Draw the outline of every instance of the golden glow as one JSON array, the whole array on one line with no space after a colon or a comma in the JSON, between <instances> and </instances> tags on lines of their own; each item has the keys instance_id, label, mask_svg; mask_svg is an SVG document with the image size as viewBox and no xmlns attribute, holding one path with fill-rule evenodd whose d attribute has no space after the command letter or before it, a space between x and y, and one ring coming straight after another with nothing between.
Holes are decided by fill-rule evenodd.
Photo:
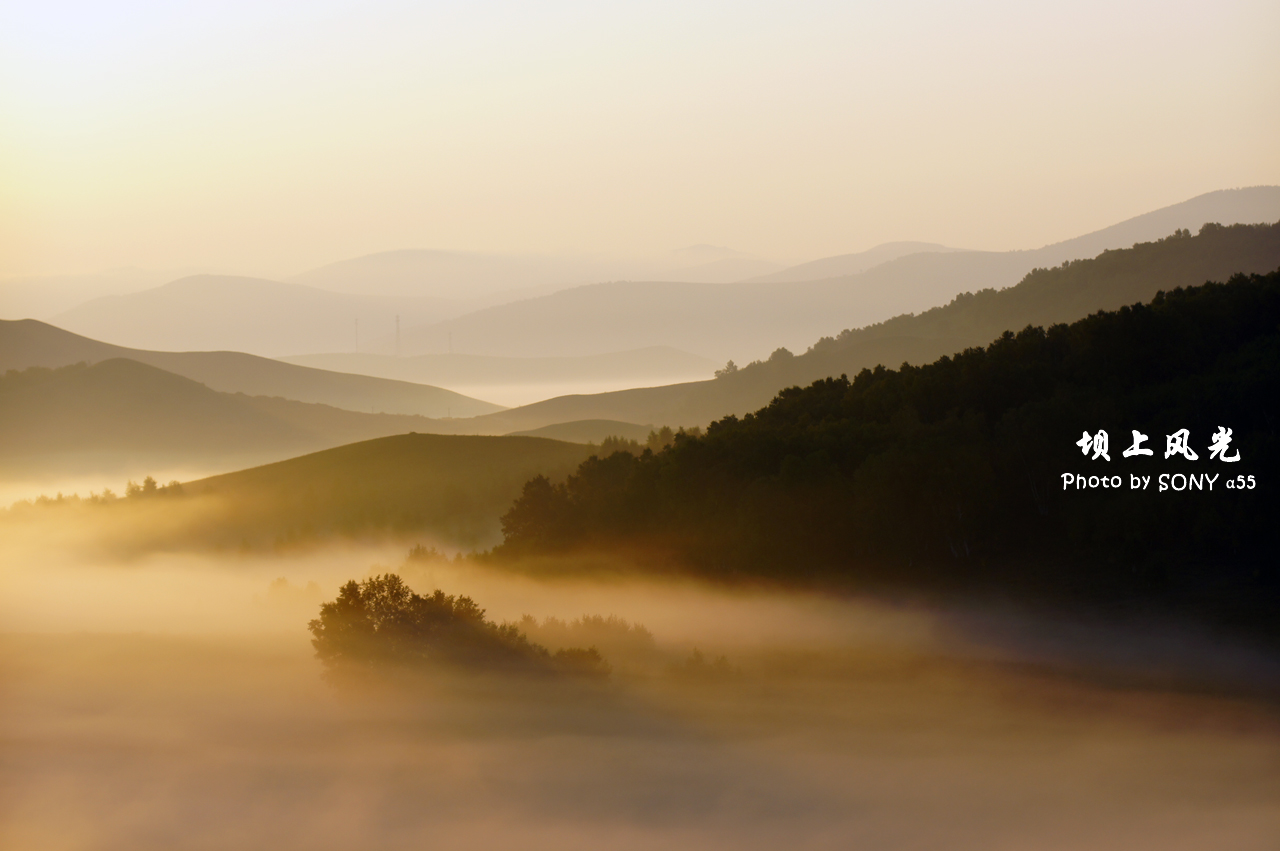
<instances>
[{"instance_id":1,"label":"golden glow","mask_svg":"<svg viewBox=\"0 0 1280 851\"><path fill-rule=\"evenodd\" d=\"M636 255L702 242L728 245L781 261L802 261L897 239L921 239L974 248L1026 248L1062 239L1216 188L1279 183L1280 75L1274 50L1280 12L1274 3L1238 0L1230 3L941 4L429 4L7 4L0 21L0 277L90 272L114 267L185 268L282 276L366 252L408 247Z\"/></svg>"}]
</instances>

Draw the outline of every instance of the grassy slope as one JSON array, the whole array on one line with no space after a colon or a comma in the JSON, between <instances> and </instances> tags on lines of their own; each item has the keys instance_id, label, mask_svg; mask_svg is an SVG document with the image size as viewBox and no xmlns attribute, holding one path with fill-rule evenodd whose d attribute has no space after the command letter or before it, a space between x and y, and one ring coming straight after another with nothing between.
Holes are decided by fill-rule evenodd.
<instances>
[{"instance_id":1,"label":"grassy slope","mask_svg":"<svg viewBox=\"0 0 1280 851\"><path fill-rule=\"evenodd\" d=\"M292 364L240 352L156 352L121 347L84 337L39 321L31 320L0 320L0 371L33 367L59 367L82 362L92 364L110 359L125 358L200 382L214 390L258 396L272 396L304 402L318 403L360 412L406 414L435 417L471 417L502 410L498 406L440 388L417 383L336 372Z\"/></svg>"},{"instance_id":2,"label":"grassy slope","mask_svg":"<svg viewBox=\"0 0 1280 851\"><path fill-rule=\"evenodd\" d=\"M284 461L185 484L186 499L216 497L210 510L185 533L189 542L230 546L276 544L339 536L355 536L382 533L427 536L460 546L490 545L499 537L498 517L510 505L527 479L540 474L561 479L589 455L589 447L540 438L403 434L343 446Z\"/></svg>"},{"instance_id":3,"label":"grassy slope","mask_svg":"<svg viewBox=\"0 0 1280 851\"><path fill-rule=\"evenodd\" d=\"M216 392L192 380L123 358L90 365L12 373L0 378L0 467L10 472L39 470L61 465L79 470L117 468L122 464L145 471L148 465L185 464L251 464L380 436L430 428L431 421L420 417L358 413L322 405Z\"/></svg>"}]
</instances>

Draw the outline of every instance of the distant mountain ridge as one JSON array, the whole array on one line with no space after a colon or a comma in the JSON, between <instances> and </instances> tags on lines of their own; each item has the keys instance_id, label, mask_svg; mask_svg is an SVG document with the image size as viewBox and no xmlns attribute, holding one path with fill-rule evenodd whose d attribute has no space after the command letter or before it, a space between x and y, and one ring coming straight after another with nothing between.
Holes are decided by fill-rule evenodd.
<instances>
[{"instance_id":1,"label":"distant mountain ridge","mask_svg":"<svg viewBox=\"0 0 1280 851\"><path fill-rule=\"evenodd\" d=\"M365 348L393 337L398 315L403 326L440 321L469 308L444 299L410 296L370 296L334 292L300 284L237 276L194 275L140 292L98 298L57 315L52 322L76 333L134 347L159 350L230 350L268 356Z\"/></svg>"},{"instance_id":2,"label":"distant mountain ridge","mask_svg":"<svg viewBox=\"0 0 1280 851\"><path fill-rule=\"evenodd\" d=\"M1106 228L1036 249L1007 252L973 252L988 255L1008 254L1027 257L1034 263L1025 270L1041 266L1055 266L1066 260L1092 257L1105 250L1158 239L1180 229L1195 231L1208 222L1223 224L1274 222L1280 220L1280 186L1258 186L1209 192L1180 203L1139 215ZM751 279L752 282L776 282L813 280L857 274L885 262L919 253L954 253L968 250L921 242L889 242L860 253L828 257L787 268L775 273ZM1000 286L999 281L992 280L987 286Z\"/></svg>"},{"instance_id":3,"label":"distant mountain ridge","mask_svg":"<svg viewBox=\"0 0 1280 851\"><path fill-rule=\"evenodd\" d=\"M709 359L668 347L657 346L590 356L554 358L518 358L457 354L430 354L396 358L384 355L331 353L278 358L284 362L334 371L355 373L442 386L471 386L493 384L561 382L588 379L619 378L687 380L693 377L708 377L720 364Z\"/></svg>"},{"instance_id":4,"label":"distant mountain ridge","mask_svg":"<svg viewBox=\"0 0 1280 851\"><path fill-rule=\"evenodd\" d=\"M232 350L275 356L352 351L396 354L396 316L400 319L402 354L460 353L512 357L580 356L655 346L670 346L718 361L760 359L778 346L803 347L816 338L946 302L961 292L1013 285L1034 268L1051 266L1214 222L1229 224L1280 220L1280 187L1252 187L1210 193L1036 250L1007 252L943 251L931 244L889 244L855 255L840 255L773 272L767 260L716 246L692 246L656 260L627 261L427 251L395 251L342 261L294 277L289 283L231 276L190 276L151 290L94 300L59 315L54 324L112 343L154 350Z\"/></svg>"},{"instance_id":5,"label":"distant mountain ridge","mask_svg":"<svg viewBox=\"0 0 1280 851\"><path fill-rule=\"evenodd\" d=\"M750 360L765 357L776 347L801 348L820 337L945 303L961 292L1012 286L1034 268L1052 266L1167 235L1179 229L1195 231L1208 221L1226 224L1280 221L1280 187L1258 187L1209 193L1086 235L1031 251L999 252L961 251L909 253L851 275L804 281L787 281L788 287L757 281L723 285L622 281L585 285L544 296L493 307L405 332L405 350L414 354L452 350L486 355L569 356L650 345L667 345L716 359Z\"/></svg>"},{"instance_id":6,"label":"distant mountain ridge","mask_svg":"<svg viewBox=\"0 0 1280 851\"><path fill-rule=\"evenodd\" d=\"M1280 223L1270 225L1205 226L1194 236L1182 230L1168 238L1029 273L1016 287L961 295L943 306L819 338L801 355L780 352L713 380L592 395L572 395L469 418L442 419L365 414L280 399L218 393L199 383L121 358L52 375L11 373L0 379L0 465L7 467L53 458L81 468L98 453L126 453L132 464L194 461L207 457L227 465L228 458L270 460L356 440L408 431L482 435L510 434L560 425L564 436L586 421L699 427L718 419L759 409L784 388L884 364L927 363L1032 324L1045 325L1076 320L1097 311L1153 299L1157 291L1226 280L1236 273L1267 273L1280 268ZM6 323L3 327L39 327L42 323ZM104 345L67 335L85 345ZM279 363L281 369L303 369Z\"/></svg>"},{"instance_id":7,"label":"distant mountain ridge","mask_svg":"<svg viewBox=\"0 0 1280 851\"><path fill-rule=\"evenodd\" d=\"M370 413L406 414L433 417L471 417L503 409L499 406L433 386L298 366L239 352L163 352L129 349L90 339L35 320L0 320L0 372L38 367L56 368L82 362L91 364L114 358L127 358L205 384L212 390L256 396L270 396Z\"/></svg>"},{"instance_id":8,"label":"distant mountain ridge","mask_svg":"<svg viewBox=\"0 0 1280 851\"><path fill-rule=\"evenodd\" d=\"M881 244L865 251L819 259L794 266L772 273L751 278L744 282L757 283L810 281L857 274L878 265L910 254L927 253L949 253L963 250L928 242L899 241Z\"/></svg>"},{"instance_id":9,"label":"distant mountain ridge","mask_svg":"<svg viewBox=\"0 0 1280 851\"><path fill-rule=\"evenodd\" d=\"M725 283L778 270L782 266L772 261L717 246L695 245L674 251L668 256L629 259L585 256L554 257L531 254L511 254L423 249L391 250L338 261L291 277L287 280L344 293L391 295L421 295L467 302L500 303L595 282L624 279L680 280L707 283Z\"/></svg>"},{"instance_id":10,"label":"distant mountain ridge","mask_svg":"<svg viewBox=\"0 0 1280 851\"><path fill-rule=\"evenodd\" d=\"M505 433L576 420L603 419L674 426L701 426L730 414L742 415L766 405L780 389L877 366L927 363L1031 324L1045 325L1074 321L1096 311L1152 299L1157 291L1226 280L1236 273L1268 273L1280 267L1280 225L1206 225L1195 237L1184 231L1175 236L1030 273L1016 287L960 295L947 304L916 315L904 315L818 340L802 355L783 353L714 380L585 396L566 396L477 418L468 425Z\"/></svg>"}]
</instances>

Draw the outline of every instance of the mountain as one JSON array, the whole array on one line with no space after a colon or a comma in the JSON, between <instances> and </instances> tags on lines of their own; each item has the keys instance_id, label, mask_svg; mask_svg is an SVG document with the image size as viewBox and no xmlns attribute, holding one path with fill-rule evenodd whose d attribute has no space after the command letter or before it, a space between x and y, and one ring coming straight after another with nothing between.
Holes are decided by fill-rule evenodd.
<instances>
[{"instance_id":1,"label":"mountain","mask_svg":"<svg viewBox=\"0 0 1280 851\"><path fill-rule=\"evenodd\" d=\"M436 387L414 383L340 373L294 365L238 352L160 352L129 349L93 340L35 320L0 321L0 372L38 367L54 368L82 362L91 364L114 358L128 358L204 384L212 390L256 396L272 396L371 413L409 414L432 417L470 417L501 410L499 406Z\"/></svg>"},{"instance_id":2,"label":"mountain","mask_svg":"<svg viewBox=\"0 0 1280 851\"><path fill-rule=\"evenodd\" d=\"M388 295L416 295L471 302L502 303L593 282L623 279L685 280L708 283L725 283L781 269L777 263L730 249L707 245L696 245L674 251L666 256L639 258L613 258L586 256L567 257L432 250L395 250L343 260L290 277L290 281L337 292Z\"/></svg>"},{"instance_id":3,"label":"mountain","mask_svg":"<svg viewBox=\"0 0 1280 851\"><path fill-rule=\"evenodd\" d=\"M283 362L338 372L353 373L427 384L475 388L487 385L540 384L616 379L649 381L659 383L709 376L721 364L671 347L648 347L641 349L577 357L520 358L457 354L433 354L397 358L383 355L338 353L305 355L280 358Z\"/></svg>"},{"instance_id":4,"label":"mountain","mask_svg":"<svg viewBox=\"0 0 1280 851\"><path fill-rule=\"evenodd\" d=\"M565 396L476 418L467 425L503 434L583 419L606 419L675 426L701 426L729 414L741 415L765 405L782 388L886 364L926 363L1022 327L1075 321L1095 311L1152 299L1158 291L1198 285L1208 280L1224 281L1236 273L1265 273L1280 268L1280 223L1273 225L1204 226L1196 237L1184 231L1172 237L1029 273L1016 287L961 295L946 305L820 339L801 356L783 352L714 380L585 396Z\"/></svg>"},{"instance_id":5,"label":"mountain","mask_svg":"<svg viewBox=\"0 0 1280 851\"><path fill-rule=\"evenodd\" d=\"M289 281L341 293L423 296L454 300L475 299L524 288L565 287L617 275L618 267L613 262L586 258L561 258L542 256L435 250L394 250L338 261L291 277Z\"/></svg>"},{"instance_id":6,"label":"mountain","mask_svg":"<svg viewBox=\"0 0 1280 851\"><path fill-rule=\"evenodd\" d=\"M164 350L233 350L268 356L368 348L376 342L393 354L397 315L403 327L440 321L468 308L443 299L414 296L375 296L338 293L303 285L247 277L195 275L139 292L98 298L55 316L54 323L80 334L133 347Z\"/></svg>"},{"instance_id":7,"label":"mountain","mask_svg":"<svg viewBox=\"0 0 1280 851\"><path fill-rule=\"evenodd\" d=\"M1033 250L1003 253L1017 256L1030 263L1018 276L1032 268L1054 266L1067 260L1092 257L1104 250L1155 240L1181 229L1194 231L1207 222L1225 224L1271 222L1280 220L1280 187L1263 186L1212 192L1148 213L1082 236ZM755 282L794 282L853 275L898 258L920 253L955 253L963 250L925 242L890 242L860 253L835 256L812 261L751 279ZM994 262L991 269L994 274L1006 273L1006 267ZM984 284L992 287L1012 285L1013 281L1003 284L997 279ZM995 252L973 252L990 258ZM923 266L920 271L939 267Z\"/></svg>"},{"instance_id":8,"label":"mountain","mask_svg":"<svg viewBox=\"0 0 1280 851\"><path fill-rule=\"evenodd\" d=\"M218 392L191 380L136 361L114 358L91 365L80 364L51 370L42 368L8 372L0 378L0 470L7 474L64 469L78 472L119 470L142 476L151 468L200 465L238 466L269 461L369 438L407 432L432 430L434 421L422 417L361 413L282 399Z\"/></svg>"},{"instance_id":9,"label":"mountain","mask_svg":"<svg viewBox=\"0 0 1280 851\"><path fill-rule=\"evenodd\" d=\"M626 348L661 346L690 351L721 364L728 358L764 357L777 346L802 346L820 336L837 332L848 324L874 321L906 310L922 310L940 301L933 293L904 293L880 286L878 281L834 279L779 287L775 284L708 284L656 281L640 282L622 281L589 285L488 309L404 333L404 350L410 354L445 350L451 345L454 351L508 357L579 357Z\"/></svg>"},{"instance_id":10,"label":"mountain","mask_svg":"<svg viewBox=\"0 0 1280 851\"><path fill-rule=\"evenodd\" d=\"M852 275L807 281L737 283L721 285L656 281L617 281L581 286L537 298L492 307L404 333L405 352L420 353L452 351L501 356L570 356L656 345L672 346L720 361L730 358L741 361L765 357L777 347L796 348L849 327L874 323L902 313L922 311L945 302L961 292L1012 286L1030 271L1164 236L1180 228L1195 230L1206 222L1231 223L1280 220L1280 187L1259 187L1211 193L1077 238L1031 251L999 252L962 251L910 253Z\"/></svg>"},{"instance_id":11,"label":"mountain","mask_svg":"<svg viewBox=\"0 0 1280 851\"><path fill-rule=\"evenodd\" d=\"M925 253L948 253L963 250L925 242L899 241L882 244L863 252L834 256L812 261L749 279L750 282L771 283L805 281L853 275L894 259L912 254Z\"/></svg>"}]
</instances>

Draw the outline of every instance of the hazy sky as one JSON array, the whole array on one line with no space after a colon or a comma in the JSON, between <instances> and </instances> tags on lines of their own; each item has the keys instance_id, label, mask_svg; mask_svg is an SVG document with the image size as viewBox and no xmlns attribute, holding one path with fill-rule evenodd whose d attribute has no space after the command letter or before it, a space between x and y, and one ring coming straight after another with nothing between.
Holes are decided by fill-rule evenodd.
<instances>
[{"instance_id":1,"label":"hazy sky","mask_svg":"<svg viewBox=\"0 0 1280 851\"><path fill-rule=\"evenodd\" d=\"M133 3L0 0L0 276L84 272L122 266L202 269L279 276L358 254L398 248L646 254L698 243L725 245L779 260L805 260L905 238L992 249L1031 247L1069 237L1214 189L1280 182L1280 4L1272 0L1033 3L1024 2L764 3L367 2Z\"/></svg>"}]
</instances>

